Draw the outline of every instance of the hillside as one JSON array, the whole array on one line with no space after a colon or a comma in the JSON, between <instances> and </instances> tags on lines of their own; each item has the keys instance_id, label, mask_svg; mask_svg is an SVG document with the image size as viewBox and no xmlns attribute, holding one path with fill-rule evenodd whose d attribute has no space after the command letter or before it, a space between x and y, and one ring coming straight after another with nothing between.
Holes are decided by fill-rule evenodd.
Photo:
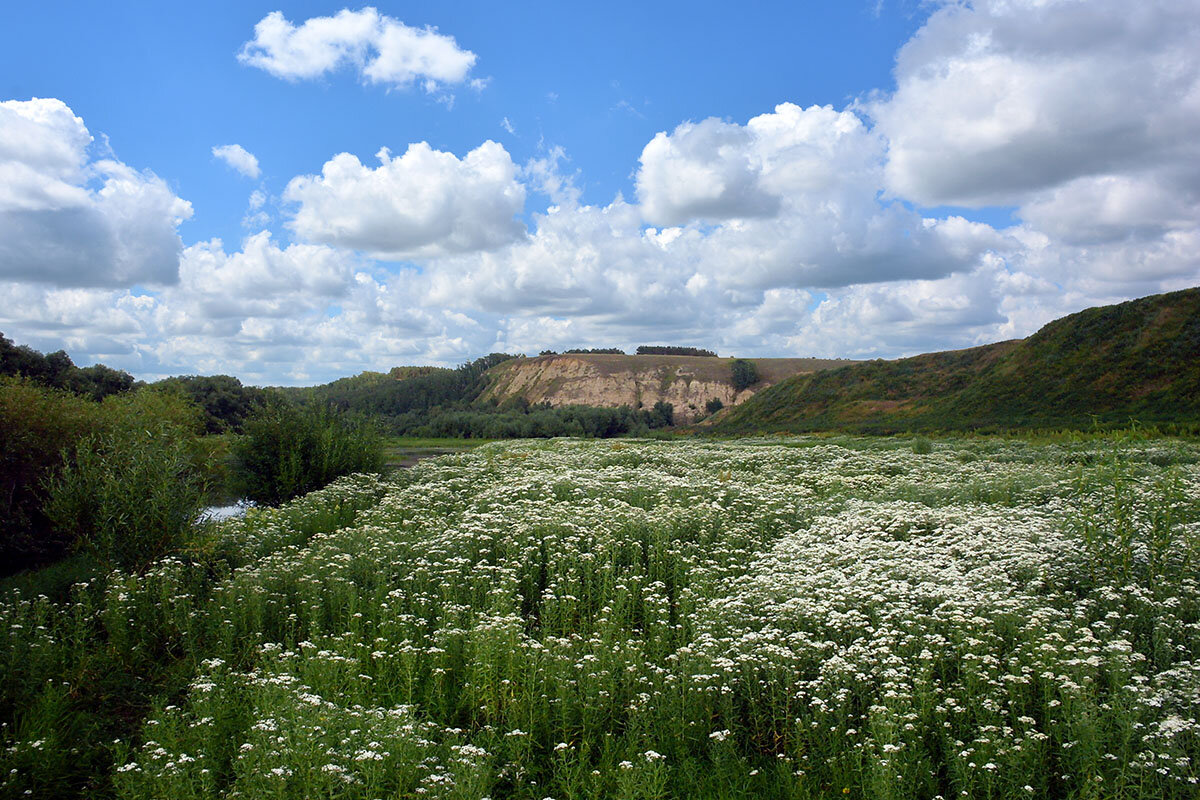
<instances>
[{"instance_id":1,"label":"hillside","mask_svg":"<svg viewBox=\"0 0 1200 800\"><path fill-rule=\"evenodd\" d=\"M693 356L592 354L567 354L508 360L494 367L488 372L489 382L479 400L502 403L519 398L531 404L546 403L554 407L573 405L614 408L625 406L632 408L650 408L660 401L671 403L678 421L689 422L707 416L705 405L715 398L726 406L733 406L774 384L791 376L823 370L851 363L843 360L806 359L800 358L750 359L758 369L759 382L739 392L733 386L731 365L733 359Z\"/></svg>"},{"instance_id":2,"label":"hillside","mask_svg":"<svg viewBox=\"0 0 1200 800\"><path fill-rule=\"evenodd\" d=\"M898 360L865 362L784 380L727 413L711 429L717 434L736 434L782 431L849 430L883 433L926 430L988 430L1029 427L1086 427L1130 422L1200 425L1200 289L1189 289L1104 307L1093 308L1053 321L1028 338L963 350L926 354Z\"/></svg>"}]
</instances>

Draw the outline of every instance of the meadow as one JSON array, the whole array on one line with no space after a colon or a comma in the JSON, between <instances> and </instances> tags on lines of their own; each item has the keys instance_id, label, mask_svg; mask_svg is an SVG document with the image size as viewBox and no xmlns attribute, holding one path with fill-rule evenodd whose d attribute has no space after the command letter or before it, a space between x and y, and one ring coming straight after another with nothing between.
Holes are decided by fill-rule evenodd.
<instances>
[{"instance_id":1,"label":"meadow","mask_svg":"<svg viewBox=\"0 0 1200 800\"><path fill-rule=\"evenodd\" d=\"M209 525L192 548L138 573L113 572L53 598L11 592L0 601L0 793L9 796L113 796L121 798L871 798L1195 798L1200 770L1200 445L1174 440L1120 436L1042 440L813 437L733 441L559 440L492 444L426 461L388 478L353 476L280 507Z\"/></svg>"}]
</instances>

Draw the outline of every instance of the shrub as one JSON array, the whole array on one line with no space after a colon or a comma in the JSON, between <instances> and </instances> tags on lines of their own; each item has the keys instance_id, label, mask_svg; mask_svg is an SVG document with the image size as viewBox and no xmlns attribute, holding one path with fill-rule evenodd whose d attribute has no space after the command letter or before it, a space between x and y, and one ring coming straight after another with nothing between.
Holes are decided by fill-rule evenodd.
<instances>
[{"instance_id":1,"label":"shrub","mask_svg":"<svg viewBox=\"0 0 1200 800\"><path fill-rule=\"evenodd\" d=\"M199 440L203 425L200 411L181 398L165 392L146 389L107 398L94 408L91 429L60 451L58 470L42 475L41 484L45 497L44 512L58 538L86 551L105 566L137 570L185 543L205 502L209 471L208 451Z\"/></svg>"},{"instance_id":2,"label":"shrub","mask_svg":"<svg viewBox=\"0 0 1200 800\"><path fill-rule=\"evenodd\" d=\"M723 402L718 398L713 398L708 400L705 406L707 413L710 415L714 414L724 408Z\"/></svg>"},{"instance_id":3,"label":"shrub","mask_svg":"<svg viewBox=\"0 0 1200 800\"><path fill-rule=\"evenodd\" d=\"M97 430L100 423L100 406L79 396L38 385L28 378L0 377L0 565L0 575L61 557L71 545L69 537L55 531L43 511L46 479L62 467L62 449L73 447L81 438Z\"/></svg>"},{"instance_id":4,"label":"shrub","mask_svg":"<svg viewBox=\"0 0 1200 800\"><path fill-rule=\"evenodd\" d=\"M340 476L358 472L380 472L383 466L383 442L377 431L367 422L338 413L327 407L298 408L278 398L252 414L245 422L245 435L233 446L238 485L245 497L260 503L274 505L322 487Z\"/></svg>"},{"instance_id":5,"label":"shrub","mask_svg":"<svg viewBox=\"0 0 1200 800\"><path fill-rule=\"evenodd\" d=\"M759 377L755 363L745 359L735 359L731 365L732 381L735 391L741 391L753 385L759 381Z\"/></svg>"},{"instance_id":6,"label":"shrub","mask_svg":"<svg viewBox=\"0 0 1200 800\"><path fill-rule=\"evenodd\" d=\"M673 404L663 401L659 401L655 403L650 419L648 421L650 428L669 427L674 424L674 413Z\"/></svg>"},{"instance_id":7,"label":"shrub","mask_svg":"<svg viewBox=\"0 0 1200 800\"><path fill-rule=\"evenodd\" d=\"M916 437L912 443L913 452L917 454L927 454L932 452L932 443L928 438L922 437Z\"/></svg>"},{"instance_id":8,"label":"shrub","mask_svg":"<svg viewBox=\"0 0 1200 800\"><path fill-rule=\"evenodd\" d=\"M166 424L144 429L117 428L101 434L88 435L67 452L61 473L47 481L48 497L44 511L59 530L105 565L135 571L185 544L205 502L206 488L190 452L187 439Z\"/></svg>"}]
</instances>

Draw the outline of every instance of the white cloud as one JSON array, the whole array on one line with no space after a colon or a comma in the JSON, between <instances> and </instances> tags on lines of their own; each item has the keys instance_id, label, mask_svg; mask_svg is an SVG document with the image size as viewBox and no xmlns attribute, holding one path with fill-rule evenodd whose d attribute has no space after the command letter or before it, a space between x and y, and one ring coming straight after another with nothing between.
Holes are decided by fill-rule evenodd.
<instances>
[{"instance_id":1,"label":"white cloud","mask_svg":"<svg viewBox=\"0 0 1200 800\"><path fill-rule=\"evenodd\" d=\"M246 177L257 179L260 174L258 158L238 144L218 146L212 147L212 154L223 161L229 166Z\"/></svg>"},{"instance_id":2,"label":"white cloud","mask_svg":"<svg viewBox=\"0 0 1200 800\"><path fill-rule=\"evenodd\" d=\"M268 198L264 192L256 189L248 197L247 210L242 220L243 227L250 229L264 230L271 220L271 216L264 208Z\"/></svg>"},{"instance_id":3,"label":"white cloud","mask_svg":"<svg viewBox=\"0 0 1200 800\"><path fill-rule=\"evenodd\" d=\"M779 210L780 198L763 190L760 181L763 164L752 156L752 133L742 126L707 118L699 124L683 123L669 136L661 132L644 148L637 177L637 191L646 219L658 225L678 225L697 219L722 220L731 218L773 216Z\"/></svg>"},{"instance_id":4,"label":"white cloud","mask_svg":"<svg viewBox=\"0 0 1200 800\"><path fill-rule=\"evenodd\" d=\"M650 221L671 224L717 223L702 235L668 247L672 250L686 249L701 271L727 287L758 291L782 287L827 287L911 277L930 278L971 267L985 250L1004 246L1004 239L986 226L968 226L949 220L927 220L902 204L879 201L886 150L884 141L852 112L816 106L805 109L786 103L741 125L713 120L679 126L670 136L659 133L643 152L637 187L644 214Z\"/></svg>"},{"instance_id":5,"label":"white cloud","mask_svg":"<svg viewBox=\"0 0 1200 800\"><path fill-rule=\"evenodd\" d=\"M548 148L518 168L505 148L490 141L460 158L420 142L396 159L384 150L376 167L344 152L286 187L293 231L308 242L285 246L263 231L229 253L219 241L197 243L184 251L179 284L145 295L124 289L60 288L30 282L63 273L57 268L1 273L0 331L48 349L79 348L141 374L228 371L261 382L315 381L401 363L455 363L488 351L681 342L738 354L890 357L1025 336L1049 320L1086 307L1200 283L1200 61L1189 46L1200 34L1194 3L981 1L942 5L900 54L894 93L843 109L783 104L746 122L711 119L681 124L648 142L636 167L636 202L583 203L581 178L560 148ZM0 221L13 213L83 208L128 238L132 219L161 220L173 197L157 178L87 157L90 135L68 108L33 105L0 132ZM390 67L375 70L377 13L366 9L293 26L276 14L244 57L287 78L313 77L353 64L367 80L392 84ZM1013 205L1015 223L1002 229L930 208L946 203ZM109 180L166 192L158 206L118 215ZM256 192L248 203L247 224L264 225L277 199ZM548 208L521 224L527 191L548 197ZM350 252L414 261L419 267L381 267ZM400 79L434 90L455 80L423 75ZM87 228L62 218L58 228L84 242Z\"/></svg>"},{"instance_id":6,"label":"white cloud","mask_svg":"<svg viewBox=\"0 0 1200 800\"><path fill-rule=\"evenodd\" d=\"M313 241L358 249L395 259L492 249L523 236L524 226L514 218L524 208L525 188L516 178L517 168L503 146L489 140L460 159L451 153L434 150L425 142L410 145L403 156L394 159L386 148L379 151L380 166L373 169L362 164L353 154L340 153L324 164L321 174L295 177L284 191L284 201L299 204L290 227L302 236Z\"/></svg>"},{"instance_id":7,"label":"white cloud","mask_svg":"<svg viewBox=\"0 0 1200 800\"><path fill-rule=\"evenodd\" d=\"M270 233L264 231L247 237L240 252L226 254L220 239L196 244L184 250L181 266L181 284L172 300L184 299L203 303L203 317L207 319L238 316L285 317L300 311L323 307L330 300L346 293L353 280L354 262L346 253L326 246L294 244L282 249L272 241Z\"/></svg>"},{"instance_id":8,"label":"white cloud","mask_svg":"<svg viewBox=\"0 0 1200 800\"><path fill-rule=\"evenodd\" d=\"M115 159L93 159L88 152L92 137L81 119L59 99L0 102L0 277L69 286L117 286L137 283L166 284L176 281L181 243L176 228L193 213L190 204L176 196L162 180L149 171L139 172Z\"/></svg>"},{"instance_id":9,"label":"white cloud","mask_svg":"<svg viewBox=\"0 0 1200 800\"><path fill-rule=\"evenodd\" d=\"M435 28L413 28L370 7L358 11L342 10L331 17L312 17L298 26L288 21L280 11L271 12L255 25L255 38L243 46L237 57L242 63L262 69L277 77L289 80L313 79L346 66L355 67L365 81L403 88L418 82L427 92L434 92L442 85L463 83L478 57L473 52L460 48L453 37L438 33Z\"/></svg>"},{"instance_id":10,"label":"white cloud","mask_svg":"<svg viewBox=\"0 0 1200 800\"><path fill-rule=\"evenodd\" d=\"M885 180L890 192L924 204L1014 204L1021 226L1009 232L1020 245L1010 253L1013 265L1097 300L1149 293L1200 281L1200 124L1200 62L1194 45L1200 38L1200 5L1160 1L1130 4L1112 0L1045 2L1038 0L951 4L937 11L901 51L896 66L896 92L867 106L889 144Z\"/></svg>"},{"instance_id":11,"label":"white cloud","mask_svg":"<svg viewBox=\"0 0 1200 800\"><path fill-rule=\"evenodd\" d=\"M1038 0L981 0L972 4L946 3L901 50L897 59L895 93L867 107L889 142L888 186L895 193L923 204L1020 205L1030 193L1089 175L1121 173L1200 157L1200 62L1194 54L1200 36L1200 5L1172 0L1061 2Z\"/></svg>"}]
</instances>

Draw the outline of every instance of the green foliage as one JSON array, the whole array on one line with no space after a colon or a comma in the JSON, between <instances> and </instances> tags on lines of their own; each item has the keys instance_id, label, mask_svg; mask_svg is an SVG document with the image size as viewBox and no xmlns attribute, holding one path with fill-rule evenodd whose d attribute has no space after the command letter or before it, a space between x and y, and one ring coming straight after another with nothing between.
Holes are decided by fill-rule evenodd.
<instances>
[{"instance_id":1,"label":"green foliage","mask_svg":"<svg viewBox=\"0 0 1200 800\"><path fill-rule=\"evenodd\" d=\"M591 438L610 438L627 435L644 435L650 431L671 424L667 419L673 419L673 408L665 404L671 411L666 419L662 410L632 409L626 406L611 408L573 405L553 407L544 404L532 405L519 401L499 407L491 406L406 414L389 421L389 427L394 435L419 437L481 439L545 438L572 436Z\"/></svg>"},{"instance_id":2,"label":"green foliage","mask_svg":"<svg viewBox=\"0 0 1200 800\"><path fill-rule=\"evenodd\" d=\"M671 427L674 423L674 409L672 404L664 401L659 401L655 403L652 412L652 416L657 418L657 423L649 426L653 428L664 427Z\"/></svg>"},{"instance_id":3,"label":"green foliage","mask_svg":"<svg viewBox=\"0 0 1200 800\"><path fill-rule=\"evenodd\" d=\"M256 502L274 505L322 487L338 477L356 472L379 472L383 466L383 440L373 425L326 406L298 407L281 400L275 400L252 413L244 424L245 435L233 445L238 482L243 496Z\"/></svg>"},{"instance_id":4,"label":"green foliage","mask_svg":"<svg viewBox=\"0 0 1200 800\"><path fill-rule=\"evenodd\" d=\"M163 392L146 389L136 393L109 398L102 404L97 428L62 451L62 468L42 479L46 497L44 510L57 533L85 550L102 565L130 570L139 569L165 554L179 549L187 541L207 495L203 450L196 441L201 427L199 411L182 399Z\"/></svg>"},{"instance_id":5,"label":"green foliage","mask_svg":"<svg viewBox=\"0 0 1200 800\"><path fill-rule=\"evenodd\" d=\"M346 479L279 509L253 509L251 520L236 520L203 529L208 537L191 550L191 559L167 559L142 574L104 573L85 553L0 582L0 677L0 797L113 798L112 769L127 743L142 736L145 717L169 698L185 697L199 660L216 654L215 645L235 633L224 619L205 621L196 601L222 591L222 580L237 568L288 546L302 546L313 537L349 525L362 509L377 502L383 487L378 479ZM24 633L23 643L12 637Z\"/></svg>"},{"instance_id":6,"label":"green foliage","mask_svg":"<svg viewBox=\"0 0 1200 800\"><path fill-rule=\"evenodd\" d=\"M718 398L712 398L707 401L705 407L708 414L711 415L719 411L724 408L724 403Z\"/></svg>"},{"instance_id":7,"label":"green foliage","mask_svg":"<svg viewBox=\"0 0 1200 800\"><path fill-rule=\"evenodd\" d=\"M927 437L916 437L912 443L913 452L917 454L926 454L931 453L933 448L932 443Z\"/></svg>"},{"instance_id":8,"label":"green foliage","mask_svg":"<svg viewBox=\"0 0 1200 800\"><path fill-rule=\"evenodd\" d=\"M493 353L453 369L431 368L399 368L393 370L393 381L377 373L366 373L350 378L344 378L322 386L300 389L280 389L283 394L296 403L332 406L340 410L379 418L426 412L436 408L466 407L478 397L486 385L485 373L492 367L514 357L507 354Z\"/></svg>"},{"instance_id":9,"label":"green foliage","mask_svg":"<svg viewBox=\"0 0 1200 800\"><path fill-rule=\"evenodd\" d=\"M66 534L104 566L138 571L164 554L179 550L188 540L205 501L206 489L184 439L164 425L152 430L116 430L83 438L66 457L63 470L47 483L48 495L45 511L58 531Z\"/></svg>"},{"instance_id":10,"label":"green foliage","mask_svg":"<svg viewBox=\"0 0 1200 800\"><path fill-rule=\"evenodd\" d=\"M101 423L100 406L76 395L39 385L26 378L0 377L0 565L0 573L11 572L64 555L71 543L70 538L54 530L42 509L46 498L44 481L62 467L61 451L98 429Z\"/></svg>"},{"instance_id":11,"label":"green foliage","mask_svg":"<svg viewBox=\"0 0 1200 800\"><path fill-rule=\"evenodd\" d=\"M1190 289L1099 308L1094 308L1051 322L1028 339L890 361L876 360L789 378L761 392L726 416L714 430L726 434L775 431L844 430L871 433L966 430L992 432L1037 429L1125 428L1131 421L1196 431L1200 413L1200 289Z\"/></svg>"},{"instance_id":12,"label":"green foliage","mask_svg":"<svg viewBox=\"0 0 1200 800\"><path fill-rule=\"evenodd\" d=\"M210 433L241 432L243 423L252 411L265 403L268 396L267 392L259 388L243 386L238 378L226 375L209 376L182 376L167 378L153 385L179 394L200 408L204 414L205 431Z\"/></svg>"},{"instance_id":13,"label":"green foliage","mask_svg":"<svg viewBox=\"0 0 1200 800\"><path fill-rule=\"evenodd\" d=\"M110 395L123 393L133 389L134 378L128 373L99 364L85 368L76 367L67 353L61 350L45 355L25 345L16 345L0 332L0 375L24 376L41 385L66 390L98 400Z\"/></svg>"},{"instance_id":14,"label":"green foliage","mask_svg":"<svg viewBox=\"0 0 1200 800\"><path fill-rule=\"evenodd\" d=\"M25 378L0 378L0 552L5 573L60 558L90 532L91 523L117 515L157 520L168 501L164 496L143 496L157 479L152 470L168 468L177 456L186 463L186 475L172 471L181 499L189 497L193 484L204 485L213 476L208 447L199 440L200 420L198 411L181 398L149 389L109 396L100 404L67 392L38 385ZM123 480L131 481L126 498L118 498ZM177 537L172 528L161 533L169 541ZM73 486L76 490L74 506L67 501ZM46 505L58 493L53 512Z\"/></svg>"},{"instance_id":15,"label":"green foliage","mask_svg":"<svg viewBox=\"0 0 1200 800\"><path fill-rule=\"evenodd\" d=\"M739 392L753 385L759 381L759 377L757 368L753 361L742 359L735 359L731 364L731 378L735 391Z\"/></svg>"},{"instance_id":16,"label":"green foliage","mask_svg":"<svg viewBox=\"0 0 1200 800\"><path fill-rule=\"evenodd\" d=\"M676 355L710 357L717 357L716 353L710 350L695 347L679 346L651 346L644 345L636 347L636 355Z\"/></svg>"},{"instance_id":17,"label":"green foliage","mask_svg":"<svg viewBox=\"0 0 1200 800\"><path fill-rule=\"evenodd\" d=\"M110 798L329 797L566 798L922 798L1194 800L1200 744L1194 710L1200 620L1195 569L1200 519L1195 444L1079 437L1035 445L1027 440L939 439L932 453L915 457L911 438L863 439L844 436L733 443L567 442L494 445L444 458L385 482L357 475L289 504L213 526L193 559L166 559L140 574L113 573L55 601L36 596L37 582L0 602L0 796Z\"/></svg>"}]
</instances>

